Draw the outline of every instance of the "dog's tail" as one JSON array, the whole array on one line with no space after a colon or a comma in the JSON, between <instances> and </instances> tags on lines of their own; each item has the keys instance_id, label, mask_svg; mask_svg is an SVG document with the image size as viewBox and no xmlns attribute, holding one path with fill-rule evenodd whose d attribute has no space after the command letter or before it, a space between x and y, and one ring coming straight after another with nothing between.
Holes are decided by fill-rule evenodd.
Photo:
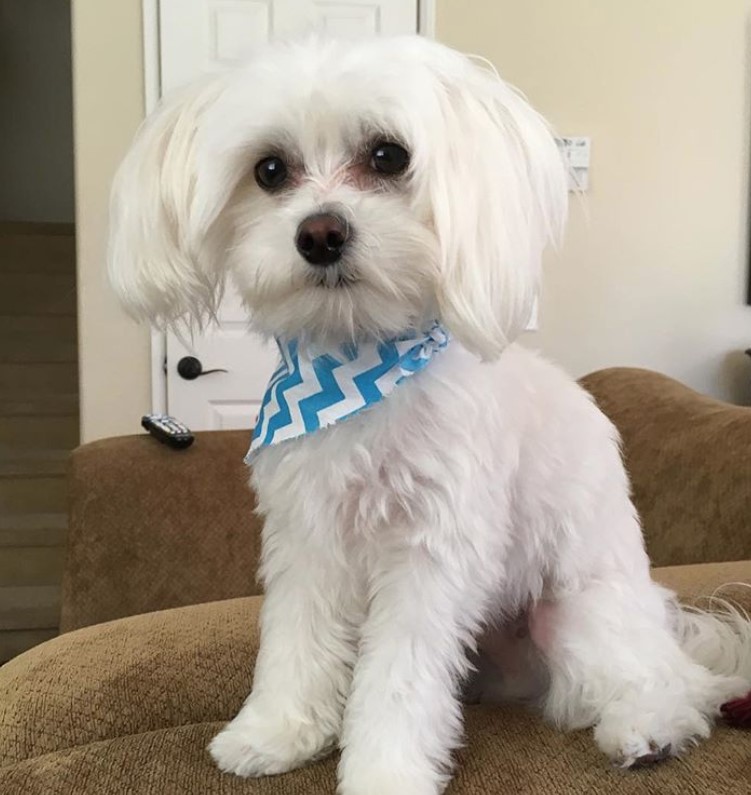
<instances>
[{"instance_id":1,"label":"dog's tail","mask_svg":"<svg viewBox=\"0 0 751 795\"><path fill-rule=\"evenodd\" d=\"M684 605L677 611L676 622L677 635L682 648L693 660L718 675L746 679L751 691L751 617L743 608L727 599L716 594L695 605ZM747 588L751 591L751 584L737 584Z\"/></svg>"}]
</instances>

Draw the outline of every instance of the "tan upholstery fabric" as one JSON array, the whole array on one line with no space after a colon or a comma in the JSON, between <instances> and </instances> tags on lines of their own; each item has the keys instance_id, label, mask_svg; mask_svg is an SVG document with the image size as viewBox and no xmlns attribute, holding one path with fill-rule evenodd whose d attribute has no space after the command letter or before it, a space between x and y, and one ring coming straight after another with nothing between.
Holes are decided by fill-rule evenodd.
<instances>
[{"instance_id":1,"label":"tan upholstery fabric","mask_svg":"<svg viewBox=\"0 0 751 795\"><path fill-rule=\"evenodd\" d=\"M723 563L714 563L664 567L653 570L653 578L679 594L686 603L694 603L714 594L751 611L751 563L747 561L735 561Z\"/></svg>"},{"instance_id":2,"label":"tan upholstery fabric","mask_svg":"<svg viewBox=\"0 0 751 795\"><path fill-rule=\"evenodd\" d=\"M610 769L597 752L587 731L564 736L517 709L497 710L472 708L467 716L468 746L459 754L457 775L446 795L658 795L744 795L751 792L751 734L722 728L684 759L671 761L651 770L626 772ZM0 786L5 795L231 795L335 795L335 758L328 759L287 775L247 781L219 773L203 749L222 724L204 723L119 738L56 753L0 769Z\"/></svg>"},{"instance_id":3,"label":"tan upholstery fabric","mask_svg":"<svg viewBox=\"0 0 751 795\"><path fill-rule=\"evenodd\" d=\"M266 795L333 795L335 784L333 758L283 776L248 782L218 773L204 749L211 736L236 712L250 688L250 673L258 640L256 625L259 597L218 602L138 616L66 634L25 654L0 669L0 792L9 795L125 795L148 793L163 795L215 795L235 793ZM518 793L522 795L575 795L592 792L619 795L701 795L751 792L751 733L722 728L686 758L666 763L654 769L629 773L613 770L595 749L589 732L562 734L543 724L538 717L511 707L481 708L467 709L467 743L459 755L458 773L448 795L478 795L482 793ZM751 581L751 561L731 564L657 570L655 578L690 595L711 591L724 582ZM751 589L737 589L737 596L751 609Z\"/></svg>"},{"instance_id":4,"label":"tan upholstery fabric","mask_svg":"<svg viewBox=\"0 0 751 795\"><path fill-rule=\"evenodd\" d=\"M747 559L751 557L751 408L729 405L701 395L664 375L641 369L613 368L591 374L580 381L621 432L626 463L632 482L634 500L643 521L648 551L655 566Z\"/></svg>"},{"instance_id":5,"label":"tan upholstery fabric","mask_svg":"<svg viewBox=\"0 0 751 795\"><path fill-rule=\"evenodd\" d=\"M258 593L256 569L260 539L259 524L253 513L254 503L243 458L249 444L250 432L212 432L196 434L194 446L182 451L173 451L146 435L108 439L84 445L73 453L70 468L70 516L68 550L63 586L62 631L144 612Z\"/></svg>"},{"instance_id":6,"label":"tan upholstery fabric","mask_svg":"<svg viewBox=\"0 0 751 795\"><path fill-rule=\"evenodd\" d=\"M257 618L260 596L157 612L123 619L67 633L12 660L0 670L0 760L15 761L69 747L191 723L228 720L250 690L252 668L257 644Z\"/></svg>"}]
</instances>

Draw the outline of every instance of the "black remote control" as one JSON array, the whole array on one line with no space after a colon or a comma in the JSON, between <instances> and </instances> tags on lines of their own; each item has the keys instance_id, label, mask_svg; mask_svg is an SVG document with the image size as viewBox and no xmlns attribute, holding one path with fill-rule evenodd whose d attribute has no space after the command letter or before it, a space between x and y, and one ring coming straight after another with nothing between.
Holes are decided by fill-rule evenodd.
<instances>
[{"instance_id":1,"label":"black remote control","mask_svg":"<svg viewBox=\"0 0 751 795\"><path fill-rule=\"evenodd\" d=\"M194 442L194 436L187 427L171 416L160 414L150 414L142 417L141 426L159 441L175 449L183 449L188 447Z\"/></svg>"}]
</instances>

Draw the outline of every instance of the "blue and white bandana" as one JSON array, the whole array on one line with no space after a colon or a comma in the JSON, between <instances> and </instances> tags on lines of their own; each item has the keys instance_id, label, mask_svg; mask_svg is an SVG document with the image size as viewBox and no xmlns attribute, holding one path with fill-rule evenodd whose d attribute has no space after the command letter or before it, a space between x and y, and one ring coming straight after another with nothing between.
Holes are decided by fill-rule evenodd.
<instances>
[{"instance_id":1,"label":"blue and white bandana","mask_svg":"<svg viewBox=\"0 0 751 795\"><path fill-rule=\"evenodd\" d=\"M304 435L345 420L374 405L390 394L398 384L426 367L436 353L444 349L450 340L446 331L437 321L427 332L410 332L390 341L343 345L333 351L318 352L314 349L300 348L297 340L286 342L277 341L281 356L280 364L272 375L264 396L249 451L245 459L248 464L262 448Z\"/></svg>"}]
</instances>

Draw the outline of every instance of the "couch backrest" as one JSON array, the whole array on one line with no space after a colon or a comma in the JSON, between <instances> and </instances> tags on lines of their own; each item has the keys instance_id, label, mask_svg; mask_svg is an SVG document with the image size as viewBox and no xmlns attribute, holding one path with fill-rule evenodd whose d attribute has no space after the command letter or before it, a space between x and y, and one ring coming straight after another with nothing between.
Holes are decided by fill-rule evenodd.
<instances>
[{"instance_id":1,"label":"couch backrest","mask_svg":"<svg viewBox=\"0 0 751 795\"><path fill-rule=\"evenodd\" d=\"M82 446L72 456L70 468L70 516L69 545L63 586L62 631L136 613L259 593L256 577L261 532L243 458L249 444L250 432L198 432L195 444L185 451L172 451L145 435L103 440ZM648 550L655 566L751 558L751 409L727 405L702 396L664 376L645 370L617 368L591 374L581 381L621 432L625 459L632 480L634 501L643 521Z\"/></svg>"}]
</instances>

